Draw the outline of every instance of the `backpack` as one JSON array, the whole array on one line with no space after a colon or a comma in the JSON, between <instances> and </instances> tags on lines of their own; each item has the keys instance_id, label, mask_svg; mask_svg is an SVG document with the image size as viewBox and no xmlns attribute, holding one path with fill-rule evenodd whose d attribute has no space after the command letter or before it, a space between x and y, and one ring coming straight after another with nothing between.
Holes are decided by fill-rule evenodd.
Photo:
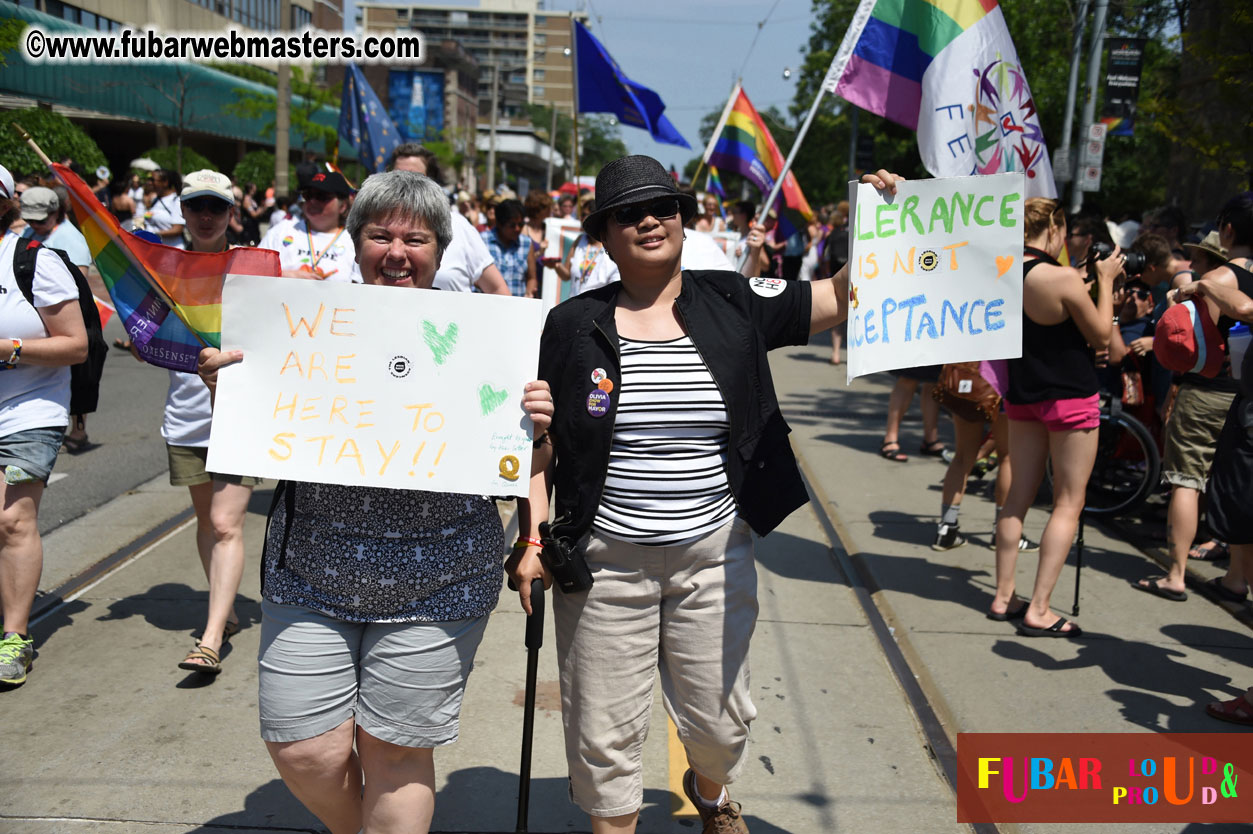
<instances>
[{"instance_id":1,"label":"backpack","mask_svg":"<svg viewBox=\"0 0 1253 834\"><path fill-rule=\"evenodd\" d=\"M84 362L71 366L71 396L69 414L78 415L96 412L98 402L99 386L109 349L103 336L100 318L91 290L81 270L70 262L65 252L54 248L44 247L37 241L31 239L15 251L13 267L16 282L26 300L33 306L33 284L38 253L41 248L58 256L73 276L78 293L78 302L87 333L88 356Z\"/></svg>"}]
</instances>

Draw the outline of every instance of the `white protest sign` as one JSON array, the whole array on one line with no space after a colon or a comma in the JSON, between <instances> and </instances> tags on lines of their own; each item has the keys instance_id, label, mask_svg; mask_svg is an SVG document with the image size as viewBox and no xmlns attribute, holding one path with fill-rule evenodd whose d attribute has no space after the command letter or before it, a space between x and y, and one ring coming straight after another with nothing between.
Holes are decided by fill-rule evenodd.
<instances>
[{"instance_id":1,"label":"white protest sign","mask_svg":"<svg viewBox=\"0 0 1253 834\"><path fill-rule=\"evenodd\" d=\"M544 221L546 247L543 253L544 258L554 258L560 261L564 261L582 232L579 222L566 217L548 217ZM555 267L543 267L542 294L546 311L568 297L569 281L561 281Z\"/></svg>"},{"instance_id":2,"label":"white protest sign","mask_svg":"<svg viewBox=\"0 0 1253 834\"><path fill-rule=\"evenodd\" d=\"M530 471L532 424L521 405L525 383L536 379L543 310L539 301L500 296L291 279L227 276L222 292L222 348L243 350L245 360L220 370L207 464L209 471L305 481L474 494L526 496Z\"/></svg>"},{"instance_id":3,"label":"white protest sign","mask_svg":"<svg viewBox=\"0 0 1253 834\"><path fill-rule=\"evenodd\" d=\"M848 379L879 371L954 362L1014 358L1021 356L1023 217L1024 178L1021 172L991 175L901 182L894 196L867 184L849 183L854 220L850 228Z\"/></svg>"}]
</instances>

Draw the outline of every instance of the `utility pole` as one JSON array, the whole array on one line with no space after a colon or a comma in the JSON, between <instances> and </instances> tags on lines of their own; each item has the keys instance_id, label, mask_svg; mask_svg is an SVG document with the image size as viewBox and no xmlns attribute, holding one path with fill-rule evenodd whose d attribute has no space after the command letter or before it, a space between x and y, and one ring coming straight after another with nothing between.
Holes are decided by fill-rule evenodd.
<instances>
[{"instance_id":1,"label":"utility pole","mask_svg":"<svg viewBox=\"0 0 1253 834\"><path fill-rule=\"evenodd\" d=\"M552 107L551 125L548 138L549 148L546 181L546 191L551 192L553 185L553 174L556 136L557 132L557 109L554 103Z\"/></svg>"},{"instance_id":2,"label":"utility pole","mask_svg":"<svg viewBox=\"0 0 1253 834\"><path fill-rule=\"evenodd\" d=\"M1087 80L1087 96L1085 100L1080 128L1084 135L1095 117L1096 98L1101 66L1101 61L1108 0L1096 0L1095 10L1089 57ZM1072 213L1077 213L1082 207L1083 193L1078 187L1077 175L1072 192L1071 207Z\"/></svg>"},{"instance_id":3,"label":"utility pole","mask_svg":"<svg viewBox=\"0 0 1253 834\"><path fill-rule=\"evenodd\" d=\"M496 165L496 142L498 99L498 65L493 63L492 68L491 107L487 175L487 188L491 191L495 191Z\"/></svg>"},{"instance_id":4,"label":"utility pole","mask_svg":"<svg viewBox=\"0 0 1253 834\"><path fill-rule=\"evenodd\" d=\"M290 194L288 176L290 149L290 64L284 60L279 63L277 71L275 129L275 194ZM279 31L286 31L290 29L291 19L291 0L279 0Z\"/></svg>"},{"instance_id":5,"label":"utility pole","mask_svg":"<svg viewBox=\"0 0 1253 834\"><path fill-rule=\"evenodd\" d=\"M1073 151L1073 135L1074 111L1082 52L1082 41L1086 28L1087 16L1092 0L1080 0L1074 31L1071 62L1062 136L1062 144L1058 155L1062 157L1065 169L1065 175L1068 179L1073 193L1077 188L1077 156ZM1054 166L1056 171L1061 166Z\"/></svg>"}]
</instances>

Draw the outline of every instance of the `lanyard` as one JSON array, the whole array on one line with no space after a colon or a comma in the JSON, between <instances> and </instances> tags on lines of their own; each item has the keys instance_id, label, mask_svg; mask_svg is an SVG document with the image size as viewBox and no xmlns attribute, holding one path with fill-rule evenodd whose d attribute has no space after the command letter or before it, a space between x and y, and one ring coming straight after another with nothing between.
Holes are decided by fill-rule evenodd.
<instances>
[{"instance_id":1,"label":"lanyard","mask_svg":"<svg viewBox=\"0 0 1253 834\"><path fill-rule=\"evenodd\" d=\"M329 251L343 231L343 227L338 228L334 237L321 252L317 252L313 241L311 229L306 220L306 229L312 261L310 265L310 269L316 269L318 264L323 256Z\"/></svg>"}]
</instances>

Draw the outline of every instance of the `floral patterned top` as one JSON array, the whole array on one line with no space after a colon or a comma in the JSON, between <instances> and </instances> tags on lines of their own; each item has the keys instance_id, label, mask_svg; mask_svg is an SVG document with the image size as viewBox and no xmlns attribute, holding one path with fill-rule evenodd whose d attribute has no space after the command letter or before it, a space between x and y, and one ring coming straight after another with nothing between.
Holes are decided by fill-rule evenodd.
<instances>
[{"instance_id":1,"label":"floral patterned top","mask_svg":"<svg viewBox=\"0 0 1253 834\"><path fill-rule=\"evenodd\" d=\"M451 621L486 615L495 607L502 582L504 543L500 517L492 500L483 496L296 482L288 482L285 488L294 490L294 517L288 530L286 500L278 500L269 525L264 572L264 597L274 603L304 605L340 620L355 622ZM286 554L280 566L280 553L286 535Z\"/></svg>"}]
</instances>

